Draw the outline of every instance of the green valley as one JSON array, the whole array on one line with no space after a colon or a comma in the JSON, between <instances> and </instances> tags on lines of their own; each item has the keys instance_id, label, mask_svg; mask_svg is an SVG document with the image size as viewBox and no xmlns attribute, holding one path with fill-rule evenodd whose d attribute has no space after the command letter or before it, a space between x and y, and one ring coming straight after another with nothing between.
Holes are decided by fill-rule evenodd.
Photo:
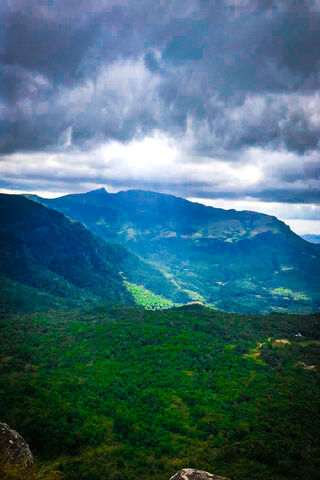
<instances>
[{"instance_id":1,"label":"green valley","mask_svg":"<svg viewBox=\"0 0 320 480\"><path fill-rule=\"evenodd\" d=\"M83 194L68 195L54 199L49 199L33 196L29 197L82 223L94 234L109 242L119 243L165 273L180 291L192 291L207 304L214 305L218 310L246 313L288 312L305 314L320 311L320 252L318 245L309 243L291 231L287 225L275 217L249 211L225 210L191 202L175 196L148 191L132 190L110 194L103 188ZM291 291L290 295L282 295L280 291ZM179 303L186 303L175 299Z\"/></svg>"}]
</instances>

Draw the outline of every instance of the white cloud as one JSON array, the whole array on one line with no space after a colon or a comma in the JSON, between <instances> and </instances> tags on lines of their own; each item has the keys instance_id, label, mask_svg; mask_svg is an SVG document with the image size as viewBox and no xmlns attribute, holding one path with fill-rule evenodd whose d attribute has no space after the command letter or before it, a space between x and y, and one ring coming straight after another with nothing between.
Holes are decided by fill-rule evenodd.
<instances>
[{"instance_id":1,"label":"white cloud","mask_svg":"<svg viewBox=\"0 0 320 480\"><path fill-rule=\"evenodd\" d=\"M285 223L288 223L292 230L300 235L310 234L319 235L320 235L320 221L310 220L305 220L300 219L296 220L289 220Z\"/></svg>"},{"instance_id":2,"label":"white cloud","mask_svg":"<svg viewBox=\"0 0 320 480\"><path fill-rule=\"evenodd\" d=\"M71 145L72 137L72 127L67 128L64 139L64 150L56 153L17 153L4 156L0 164L0 174L2 181L3 190L34 192L47 196L56 196L57 192L62 193L82 192L103 186L110 191L132 188L141 188L177 194L215 207L251 210L274 215L290 224L299 233L305 233L304 228L311 228L307 233L316 233L320 219L320 206L314 204L271 202L262 201L264 195L273 198L277 198L278 193L302 190L302 195L307 185L311 188L319 188L319 180L307 175L300 177L300 157L294 153L266 151L260 148L250 148L242 152L238 162L229 162L205 156L199 157L185 154L176 140L156 131L151 135L125 143L116 141L104 143L88 152L81 151ZM305 157L305 165L315 166L317 158L312 153ZM285 173L290 173L295 178L287 177ZM299 220L312 222L302 224Z\"/></svg>"},{"instance_id":3,"label":"white cloud","mask_svg":"<svg viewBox=\"0 0 320 480\"><path fill-rule=\"evenodd\" d=\"M115 141L105 143L87 152L71 147L73 129L69 126L64 133L63 141L65 149L55 153L19 153L3 156L0 167L3 180L17 182L26 180L61 181L81 184L82 182L109 183L121 181L123 185L134 180L152 183L162 183L168 185L183 184L194 185L194 191L212 192L216 197L219 192L222 198L235 193L240 197L260 195L264 191L298 190L305 189L306 184L311 188L319 188L319 180L312 177L308 178L299 178L300 158L292 153L267 151L257 148L249 148L241 154L238 162L230 162L204 156L186 156L175 140L156 130L152 135L134 139L126 143ZM288 172L298 176L292 180L284 175ZM313 166L314 160L311 154L309 163ZM308 165L307 158L304 165Z\"/></svg>"}]
</instances>

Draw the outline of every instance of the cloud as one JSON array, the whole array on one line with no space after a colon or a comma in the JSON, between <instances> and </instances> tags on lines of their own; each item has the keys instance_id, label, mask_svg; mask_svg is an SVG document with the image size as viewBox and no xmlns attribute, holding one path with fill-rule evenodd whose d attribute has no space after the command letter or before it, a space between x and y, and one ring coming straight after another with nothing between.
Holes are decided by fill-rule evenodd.
<instances>
[{"instance_id":1,"label":"cloud","mask_svg":"<svg viewBox=\"0 0 320 480\"><path fill-rule=\"evenodd\" d=\"M135 60L120 60L101 66L95 74L72 86L61 85L53 92L49 79L40 74L33 74L24 70L15 75L14 80L19 83L19 93L16 88L16 101L3 112L4 120L8 121L7 134L2 140L2 148L7 151L22 150L61 150L61 139L72 127L72 140L75 145L87 147L108 139L120 139L127 140L153 128L157 124L158 108L159 103L155 92L159 79L147 69L142 59Z\"/></svg>"},{"instance_id":2,"label":"cloud","mask_svg":"<svg viewBox=\"0 0 320 480\"><path fill-rule=\"evenodd\" d=\"M308 204L290 204L290 205L277 202L262 202L248 197L248 198L237 200L215 199L200 199L201 203L218 208L229 209L235 208L238 210L249 210L276 216L287 221L296 220L301 220L320 221L320 205ZM189 198L190 201L199 201L199 198Z\"/></svg>"},{"instance_id":3,"label":"cloud","mask_svg":"<svg viewBox=\"0 0 320 480\"><path fill-rule=\"evenodd\" d=\"M320 221L308 220L297 219L297 220L293 219L295 220L287 220L286 224L287 223L295 233L297 233L300 235L312 234L315 235L320 235Z\"/></svg>"},{"instance_id":4,"label":"cloud","mask_svg":"<svg viewBox=\"0 0 320 480\"><path fill-rule=\"evenodd\" d=\"M239 199L248 196L265 202L272 201L298 203L319 203L320 180L317 157L312 152L305 161L304 168L300 168L300 155L293 153L266 151L259 148L252 148L245 150L237 162L203 156L196 159L193 155L186 156L174 137L164 136L160 130L148 136L142 136L129 142L115 141L106 142L90 150L90 158L88 162L88 152L72 147L64 148L59 152L19 153L4 156L0 166L3 188L7 188L9 184L19 189L26 187L33 182L37 189L45 189L49 178L53 189L60 191L73 191L75 186L83 190L90 184L96 186L110 185L114 187L155 189L179 194L185 197ZM71 143L71 131L67 130L64 139L64 147L66 142ZM290 170L294 177L287 177Z\"/></svg>"},{"instance_id":5,"label":"cloud","mask_svg":"<svg viewBox=\"0 0 320 480\"><path fill-rule=\"evenodd\" d=\"M2 65L0 108L2 187L47 189L48 180L56 191L72 191L103 184L115 187L143 187L169 190L185 196L232 199L250 197L264 202L319 203L320 75L320 1L314 0L308 2L261 0L192 0L188 2L157 0L76 0L3 0L0 13L4 20L0 33L0 61Z\"/></svg>"}]
</instances>

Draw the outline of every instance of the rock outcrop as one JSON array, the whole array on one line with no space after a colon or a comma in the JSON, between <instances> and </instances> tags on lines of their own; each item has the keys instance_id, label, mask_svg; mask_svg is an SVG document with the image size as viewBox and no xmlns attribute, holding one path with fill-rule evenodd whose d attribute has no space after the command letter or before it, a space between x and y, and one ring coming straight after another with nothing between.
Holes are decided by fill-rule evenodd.
<instances>
[{"instance_id":1,"label":"rock outcrop","mask_svg":"<svg viewBox=\"0 0 320 480\"><path fill-rule=\"evenodd\" d=\"M0 469L4 470L10 466L17 467L20 472L27 472L32 470L34 466L34 460L30 448L23 438L14 430L4 423L0 423Z\"/></svg>"},{"instance_id":2,"label":"rock outcrop","mask_svg":"<svg viewBox=\"0 0 320 480\"><path fill-rule=\"evenodd\" d=\"M193 469L191 468L187 468L181 470L169 479L172 480L229 480L225 477L223 477L215 475L205 471Z\"/></svg>"}]
</instances>

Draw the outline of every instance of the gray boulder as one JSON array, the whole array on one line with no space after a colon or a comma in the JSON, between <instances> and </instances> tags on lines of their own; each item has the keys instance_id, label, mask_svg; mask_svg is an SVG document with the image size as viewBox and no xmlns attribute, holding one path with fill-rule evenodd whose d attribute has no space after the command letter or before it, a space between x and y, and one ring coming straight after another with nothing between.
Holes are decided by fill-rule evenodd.
<instances>
[{"instance_id":1,"label":"gray boulder","mask_svg":"<svg viewBox=\"0 0 320 480\"><path fill-rule=\"evenodd\" d=\"M205 471L193 469L191 468L187 468L181 470L169 479L172 480L229 480L225 477L223 477L215 475Z\"/></svg>"},{"instance_id":2,"label":"gray boulder","mask_svg":"<svg viewBox=\"0 0 320 480\"><path fill-rule=\"evenodd\" d=\"M0 469L5 470L10 465L18 467L20 472L27 472L32 470L34 466L34 461L33 456L28 445L22 437L14 430L4 423L0 423Z\"/></svg>"}]
</instances>

